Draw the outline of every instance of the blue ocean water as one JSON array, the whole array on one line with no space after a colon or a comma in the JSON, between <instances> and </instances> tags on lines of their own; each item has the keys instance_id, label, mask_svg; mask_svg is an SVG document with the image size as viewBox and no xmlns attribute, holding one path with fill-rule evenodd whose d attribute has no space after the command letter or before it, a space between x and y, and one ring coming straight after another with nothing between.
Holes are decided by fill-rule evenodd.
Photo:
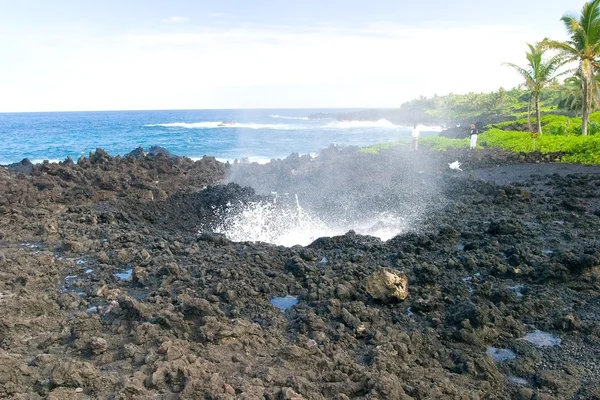
<instances>
[{"instance_id":1,"label":"blue ocean water","mask_svg":"<svg viewBox=\"0 0 600 400\"><path fill-rule=\"evenodd\" d=\"M164 147L174 154L196 159L208 154L224 161L246 158L250 161L266 162L272 159L287 157L291 153L307 154L314 153L335 143L341 146L364 146L376 143L388 142L410 137L411 128L394 125L385 120L373 121L361 121L313 120L306 118L309 114L320 112L337 112L346 110L310 109L255 110L190 110L79 112L21 113L0 113L0 164L9 164L27 158L34 162L64 160L68 155L75 160L100 147L113 156L126 154L141 145L146 149L155 144ZM435 134L436 128L425 128L422 135Z\"/></svg>"}]
</instances>

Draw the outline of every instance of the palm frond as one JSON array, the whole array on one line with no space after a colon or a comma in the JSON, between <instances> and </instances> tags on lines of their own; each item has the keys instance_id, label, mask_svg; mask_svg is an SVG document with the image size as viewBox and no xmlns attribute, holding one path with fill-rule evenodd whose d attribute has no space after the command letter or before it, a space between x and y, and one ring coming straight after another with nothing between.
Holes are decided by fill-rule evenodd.
<instances>
[{"instance_id":1,"label":"palm frond","mask_svg":"<svg viewBox=\"0 0 600 400\"><path fill-rule=\"evenodd\" d=\"M559 53L565 60L572 61L578 59L580 55L580 51L569 43L567 42L563 42L552 40L546 40L541 42L541 46L545 49L551 49L559 51Z\"/></svg>"},{"instance_id":2,"label":"palm frond","mask_svg":"<svg viewBox=\"0 0 600 400\"><path fill-rule=\"evenodd\" d=\"M586 45L588 46L591 44L597 43L600 38L599 26L600 16L600 0L594 0L584 4L581 15L581 25L586 34Z\"/></svg>"}]
</instances>

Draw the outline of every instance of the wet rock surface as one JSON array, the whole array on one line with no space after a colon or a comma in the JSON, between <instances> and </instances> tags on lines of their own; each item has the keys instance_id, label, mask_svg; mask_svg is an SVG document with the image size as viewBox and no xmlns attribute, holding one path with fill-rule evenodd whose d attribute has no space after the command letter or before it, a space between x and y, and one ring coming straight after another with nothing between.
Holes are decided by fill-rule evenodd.
<instances>
[{"instance_id":1,"label":"wet rock surface","mask_svg":"<svg viewBox=\"0 0 600 400\"><path fill-rule=\"evenodd\" d=\"M537 399L600 399L600 173L600 168L570 166L567 174L555 165L488 150L475 153L410 154L396 149L367 157L351 149L332 149L315 159L293 157L262 166L256 164L227 166L209 157L196 162L160 152L112 158L100 150L81 160L0 169L0 398L238 399L422 399L426 398ZM311 204L316 208L358 203L357 209L395 205L409 196L427 196L427 208L407 231L387 241L354 233L319 239L307 246L282 247L264 243L234 242L209 230L220 218L219 210L239 207L262 196L269 183L284 191L292 183L308 191L312 183L348 170L369 172L369 176L344 177L343 193L332 189ZM386 271L395 277L388 286L409 288L405 298L375 297L369 281ZM283 312L271 300L289 296L298 300ZM447 164L458 159L464 172L448 170ZM399 171L392 159L411 166ZM238 183L222 184L226 177Z\"/></svg>"}]
</instances>

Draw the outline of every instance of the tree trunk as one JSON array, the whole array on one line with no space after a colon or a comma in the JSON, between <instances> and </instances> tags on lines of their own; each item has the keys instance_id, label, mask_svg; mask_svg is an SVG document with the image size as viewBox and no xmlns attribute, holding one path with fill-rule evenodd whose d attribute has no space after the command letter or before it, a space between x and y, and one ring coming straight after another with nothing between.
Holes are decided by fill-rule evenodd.
<instances>
[{"instance_id":1,"label":"tree trunk","mask_svg":"<svg viewBox=\"0 0 600 400\"><path fill-rule=\"evenodd\" d=\"M542 135L541 118L541 114L540 110L539 101L540 94L536 92L535 97L535 104L537 123L537 130L538 134Z\"/></svg>"},{"instance_id":2,"label":"tree trunk","mask_svg":"<svg viewBox=\"0 0 600 400\"><path fill-rule=\"evenodd\" d=\"M531 115L531 107L532 99L532 95L530 92L530 96L528 106L528 115L527 113L528 119L528 128L529 132L532 132Z\"/></svg>"},{"instance_id":3,"label":"tree trunk","mask_svg":"<svg viewBox=\"0 0 600 400\"><path fill-rule=\"evenodd\" d=\"M589 121L589 117L591 102L591 94L592 86L590 81L592 78L592 72L589 63L585 62L581 67L583 71L582 75L583 85L583 96L582 119L582 136L587 136L587 133Z\"/></svg>"}]
</instances>

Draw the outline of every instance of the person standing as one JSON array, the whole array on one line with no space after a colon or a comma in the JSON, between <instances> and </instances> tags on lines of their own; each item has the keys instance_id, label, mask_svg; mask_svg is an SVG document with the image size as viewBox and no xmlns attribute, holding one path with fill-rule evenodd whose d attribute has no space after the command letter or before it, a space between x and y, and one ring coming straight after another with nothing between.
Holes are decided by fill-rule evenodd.
<instances>
[{"instance_id":1,"label":"person standing","mask_svg":"<svg viewBox=\"0 0 600 400\"><path fill-rule=\"evenodd\" d=\"M475 124L471 124L470 135L470 149L472 150L476 148L476 146L478 134L479 133L477 128Z\"/></svg>"},{"instance_id":2,"label":"person standing","mask_svg":"<svg viewBox=\"0 0 600 400\"><path fill-rule=\"evenodd\" d=\"M413 145L413 149L416 150L418 149L418 140L420 133L419 128L418 130L417 125L414 125L414 129L412 131L412 137Z\"/></svg>"}]
</instances>

